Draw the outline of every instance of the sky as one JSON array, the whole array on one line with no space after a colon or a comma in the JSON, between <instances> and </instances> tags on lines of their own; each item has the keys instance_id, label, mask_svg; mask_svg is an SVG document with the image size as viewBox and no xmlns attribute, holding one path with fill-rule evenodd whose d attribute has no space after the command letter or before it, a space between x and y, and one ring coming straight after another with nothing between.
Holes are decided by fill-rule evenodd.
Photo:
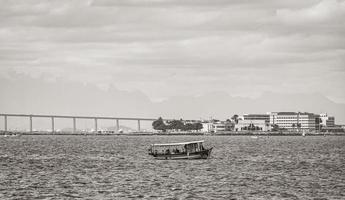
<instances>
[{"instance_id":1,"label":"sky","mask_svg":"<svg viewBox=\"0 0 345 200\"><path fill-rule=\"evenodd\" d=\"M316 93L324 96L337 103L345 103L345 4L344 0L262 0L258 1L240 0L88 0L0 0L0 79L10 79L13 72L35 77L42 77L51 81L64 79L96 85L104 90L113 87L127 91L140 91L154 101L160 101L179 95L199 96L218 91L225 92L232 96L249 97L257 97L266 92L288 94L293 93L312 94Z\"/></svg>"}]
</instances>

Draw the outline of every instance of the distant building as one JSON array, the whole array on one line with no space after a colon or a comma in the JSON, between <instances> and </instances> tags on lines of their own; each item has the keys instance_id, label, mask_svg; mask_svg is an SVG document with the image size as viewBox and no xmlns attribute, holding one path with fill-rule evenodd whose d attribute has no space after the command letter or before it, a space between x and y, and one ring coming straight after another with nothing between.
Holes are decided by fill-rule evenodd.
<instances>
[{"instance_id":1,"label":"distant building","mask_svg":"<svg viewBox=\"0 0 345 200\"><path fill-rule=\"evenodd\" d=\"M216 133L219 132L224 132L226 129L225 123L221 122L217 122L219 123L213 123L212 126L212 131L210 131Z\"/></svg>"},{"instance_id":2,"label":"distant building","mask_svg":"<svg viewBox=\"0 0 345 200\"><path fill-rule=\"evenodd\" d=\"M270 115L268 114L245 114L242 116L244 120L263 120L266 122L264 123L269 123L270 121Z\"/></svg>"},{"instance_id":3,"label":"distant building","mask_svg":"<svg viewBox=\"0 0 345 200\"><path fill-rule=\"evenodd\" d=\"M270 130L270 126L266 119L252 120L240 119L236 125L235 126L235 131L251 130L260 131L268 131Z\"/></svg>"},{"instance_id":4,"label":"distant building","mask_svg":"<svg viewBox=\"0 0 345 200\"><path fill-rule=\"evenodd\" d=\"M297 112L273 112L271 113L270 114L270 124L275 124L282 128L293 130L298 129L311 130L315 130L315 122L318 115L311 113L303 112L305 113Z\"/></svg>"},{"instance_id":5,"label":"distant building","mask_svg":"<svg viewBox=\"0 0 345 200\"><path fill-rule=\"evenodd\" d=\"M202 127L201 132L203 132L208 133L212 131L212 122L205 121L201 123L203 125L203 129Z\"/></svg>"},{"instance_id":6,"label":"distant building","mask_svg":"<svg viewBox=\"0 0 345 200\"><path fill-rule=\"evenodd\" d=\"M210 120L212 121L202 122L203 127L202 132L208 132L217 133L227 131L232 131L234 126L232 122L224 121L214 120Z\"/></svg>"},{"instance_id":7,"label":"distant building","mask_svg":"<svg viewBox=\"0 0 345 200\"><path fill-rule=\"evenodd\" d=\"M319 117L321 119L320 121L320 125L322 125L322 127L334 127L335 125L335 117L331 116L328 116L327 113L325 114L320 114Z\"/></svg>"}]
</instances>

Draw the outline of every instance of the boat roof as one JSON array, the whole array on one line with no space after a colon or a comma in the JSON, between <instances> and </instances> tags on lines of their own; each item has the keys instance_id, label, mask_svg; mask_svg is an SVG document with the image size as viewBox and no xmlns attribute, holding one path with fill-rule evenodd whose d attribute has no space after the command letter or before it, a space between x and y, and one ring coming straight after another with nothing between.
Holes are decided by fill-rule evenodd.
<instances>
[{"instance_id":1,"label":"boat roof","mask_svg":"<svg viewBox=\"0 0 345 200\"><path fill-rule=\"evenodd\" d=\"M184 142L176 143L172 143L158 144L151 144L154 146L174 146L183 145L190 144L203 143L204 141L205 140L201 140L199 141Z\"/></svg>"}]
</instances>

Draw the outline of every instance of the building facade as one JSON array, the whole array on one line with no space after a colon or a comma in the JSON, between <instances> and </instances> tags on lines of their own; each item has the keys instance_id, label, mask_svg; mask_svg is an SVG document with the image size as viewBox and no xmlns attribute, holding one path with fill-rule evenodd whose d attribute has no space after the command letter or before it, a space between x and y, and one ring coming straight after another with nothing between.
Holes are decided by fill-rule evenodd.
<instances>
[{"instance_id":1,"label":"building facade","mask_svg":"<svg viewBox=\"0 0 345 200\"><path fill-rule=\"evenodd\" d=\"M254 131L268 131L270 130L270 126L266 119L256 120L252 120L240 119L236 125L235 126L235 131L243 131L247 130Z\"/></svg>"},{"instance_id":2,"label":"building facade","mask_svg":"<svg viewBox=\"0 0 345 200\"><path fill-rule=\"evenodd\" d=\"M203 127L201 131L202 132L206 133L210 133L212 129L212 123L210 122L203 121L205 122L202 122Z\"/></svg>"},{"instance_id":3,"label":"building facade","mask_svg":"<svg viewBox=\"0 0 345 200\"><path fill-rule=\"evenodd\" d=\"M329 115L326 113L324 114L320 114L319 117L321 119L320 121L320 125L322 125L322 127L334 127L335 125L335 117L331 116L327 116Z\"/></svg>"},{"instance_id":4,"label":"building facade","mask_svg":"<svg viewBox=\"0 0 345 200\"><path fill-rule=\"evenodd\" d=\"M305 113L297 112L272 112L270 115L270 124L275 124L279 126L281 128L292 130L300 129L305 130L315 130L315 122L318 115L311 113L303 112Z\"/></svg>"},{"instance_id":5,"label":"building facade","mask_svg":"<svg viewBox=\"0 0 345 200\"><path fill-rule=\"evenodd\" d=\"M233 128L233 123L226 121L211 121L207 122L202 122L203 127L202 132L217 133L227 131L231 131Z\"/></svg>"},{"instance_id":6,"label":"building facade","mask_svg":"<svg viewBox=\"0 0 345 200\"><path fill-rule=\"evenodd\" d=\"M265 123L269 124L270 120L270 115L268 114L245 114L241 117L245 120L249 120L247 121L254 120L264 120L265 122Z\"/></svg>"}]
</instances>

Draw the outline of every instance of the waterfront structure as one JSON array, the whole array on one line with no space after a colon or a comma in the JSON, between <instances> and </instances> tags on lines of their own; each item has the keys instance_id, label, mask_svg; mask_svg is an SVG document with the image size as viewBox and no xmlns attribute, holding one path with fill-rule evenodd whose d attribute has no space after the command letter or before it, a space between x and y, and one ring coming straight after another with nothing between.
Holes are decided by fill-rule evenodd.
<instances>
[{"instance_id":1,"label":"waterfront structure","mask_svg":"<svg viewBox=\"0 0 345 200\"><path fill-rule=\"evenodd\" d=\"M269 124L266 119L256 120L252 120L240 119L236 125L235 126L235 131L251 130L260 131L269 131L271 128Z\"/></svg>"},{"instance_id":2,"label":"waterfront structure","mask_svg":"<svg viewBox=\"0 0 345 200\"><path fill-rule=\"evenodd\" d=\"M254 120L264 120L266 124L267 122L267 125L270 121L270 115L268 114L245 114L240 118L243 118L243 120L249 120L247 121Z\"/></svg>"},{"instance_id":3,"label":"waterfront structure","mask_svg":"<svg viewBox=\"0 0 345 200\"><path fill-rule=\"evenodd\" d=\"M217 133L226 131L230 131L234 129L234 124L232 122L228 121L211 120L209 121L204 121L202 122L203 128L201 131L204 132L213 133Z\"/></svg>"},{"instance_id":4,"label":"waterfront structure","mask_svg":"<svg viewBox=\"0 0 345 200\"><path fill-rule=\"evenodd\" d=\"M226 127L224 122L220 122L216 123L213 123L212 126L212 132L216 133L218 132L222 132L226 130Z\"/></svg>"},{"instance_id":5,"label":"waterfront structure","mask_svg":"<svg viewBox=\"0 0 345 200\"><path fill-rule=\"evenodd\" d=\"M206 121L205 121L201 122L201 123L203 127L201 130L201 132L208 133L212 131L212 122Z\"/></svg>"},{"instance_id":6,"label":"waterfront structure","mask_svg":"<svg viewBox=\"0 0 345 200\"><path fill-rule=\"evenodd\" d=\"M315 123L316 119L318 116L312 113L303 112L273 112L271 113L270 114L270 124L274 125L275 124L279 126L281 128L292 130L300 130L298 129L307 130L315 130Z\"/></svg>"},{"instance_id":7,"label":"waterfront structure","mask_svg":"<svg viewBox=\"0 0 345 200\"><path fill-rule=\"evenodd\" d=\"M203 128L202 127L202 132L214 133L221 132L226 130L226 127L225 122L220 121L216 120L210 120L212 121L208 121L202 122Z\"/></svg>"},{"instance_id":8,"label":"waterfront structure","mask_svg":"<svg viewBox=\"0 0 345 200\"><path fill-rule=\"evenodd\" d=\"M335 117L331 116L327 116L329 115L326 113L322 113L324 114L320 114L319 117L321 119L320 121L320 125L323 127L334 127L335 125Z\"/></svg>"}]
</instances>

